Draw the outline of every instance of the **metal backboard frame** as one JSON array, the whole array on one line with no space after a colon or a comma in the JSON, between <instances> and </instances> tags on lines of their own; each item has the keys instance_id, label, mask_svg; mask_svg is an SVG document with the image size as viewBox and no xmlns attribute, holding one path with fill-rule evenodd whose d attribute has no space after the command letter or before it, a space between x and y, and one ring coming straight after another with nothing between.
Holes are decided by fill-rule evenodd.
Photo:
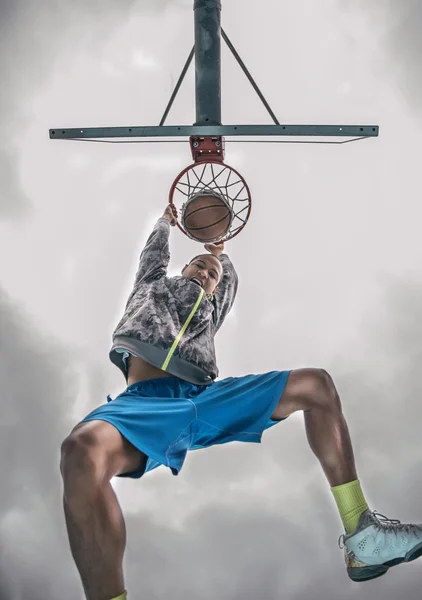
<instances>
[{"instance_id":1,"label":"metal backboard frame","mask_svg":"<svg viewBox=\"0 0 422 600\"><path fill-rule=\"evenodd\" d=\"M151 126L53 128L49 130L49 138L54 139L67 139L85 141L101 141L110 143L149 142L165 141L158 138L205 137L216 136L220 137L229 136L237 137L254 136L271 137L273 142L278 141L273 138L284 137L282 143L342 143L379 136L379 129L378 125L296 125L280 124L227 35L221 27L221 0L194 0L195 42L168 104L159 125ZM275 124L251 125L223 125L221 121L221 41L222 37L260 98ZM193 125L169 126L164 124L194 56L195 66L196 120ZM332 141L295 141L288 139L293 137L332 138ZM338 138L349 138L343 141Z\"/></svg>"}]
</instances>

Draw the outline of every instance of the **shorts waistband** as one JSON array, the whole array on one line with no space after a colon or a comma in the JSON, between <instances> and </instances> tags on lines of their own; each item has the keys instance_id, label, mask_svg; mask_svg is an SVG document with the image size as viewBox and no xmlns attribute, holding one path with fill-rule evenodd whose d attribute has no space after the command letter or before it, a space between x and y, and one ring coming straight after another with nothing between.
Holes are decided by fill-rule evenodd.
<instances>
[{"instance_id":1,"label":"shorts waistband","mask_svg":"<svg viewBox=\"0 0 422 600\"><path fill-rule=\"evenodd\" d=\"M188 385L193 385L177 377L164 377L156 378L152 379L142 380L133 384L132 384L126 388L126 391L130 391L138 389L144 385L153 383L157 382L168 381L166 382L175 381L181 382Z\"/></svg>"}]
</instances>

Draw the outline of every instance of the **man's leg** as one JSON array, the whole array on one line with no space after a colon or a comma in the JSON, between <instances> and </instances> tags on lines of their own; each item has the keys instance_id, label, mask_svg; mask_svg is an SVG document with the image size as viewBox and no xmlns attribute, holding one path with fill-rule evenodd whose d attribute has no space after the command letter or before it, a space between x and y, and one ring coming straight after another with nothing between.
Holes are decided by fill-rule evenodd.
<instances>
[{"instance_id":1,"label":"man's leg","mask_svg":"<svg viewBox=\"0 0 422 600\"><path fill-rule=\"evenodd\" d=\"M363 495L357 476L349 433L341 408L339 397L331 378L325 371L316 369L294 370L290 375L284 392L272 417L276 420L287 416L298 410L304 411L307 436L312 450L319 460L330 484L336 502L346 531L343 537L347 572L351 580L359 582L373 579L386 573L390 567L406 562L412 561L422 556L422 525L403 524L398 520L392 520L370 511Z\"/></svg>"},{"instance_id":2,"label":"man's leg","mask_svg":"<svg viewBox=\"0 0 422 600\"><path fill-rule=\"evenodd\" d=\"M361 490L356 471L352 446L347 425L342 410L340 399L334 384L328 373L320 369L301 369L293 371L290 375L285 389L272 418L278 420L300 410L304 411L304 416L307 437L312 450L319 460L331 487L347 533L353 531L357 526L361 515L368 507Z\"/></svg>"},{"instance_id":3,"label":"man's leg","mask_svg":"<svg viewBox=\"0 0 422 600\"><path fill-rule=\"evenodd\" d=\"M64 486L64 494L63 503L71 551L81 577L87 600L109 600L118 596L124 592L124 581L122 563L126 540L126 532L123 516L117 499L110 482L111 478L117 474L133 472L146 465L147 457L135 448L109 423L97 420L79 424L62 444L61 470Z\"/></svg>"}]
</instances>

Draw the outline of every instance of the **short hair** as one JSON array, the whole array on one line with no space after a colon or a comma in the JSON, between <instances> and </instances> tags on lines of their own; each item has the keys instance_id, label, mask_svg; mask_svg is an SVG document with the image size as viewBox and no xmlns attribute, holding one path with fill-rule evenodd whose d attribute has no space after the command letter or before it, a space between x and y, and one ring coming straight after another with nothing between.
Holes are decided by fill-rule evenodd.
<instances>
[{"instance_id":1,"label":"short hair","mask_svg":"<svg viewBox=\"0 0 422 600\"><path fill-rule=\"evenodd\" d=\"M189 263L189 265L194 261L200 258L205 257L214 256L220 263L221 264L220 258L212 254L202 254L194 257Z\"/></svg>"}]
</instances>

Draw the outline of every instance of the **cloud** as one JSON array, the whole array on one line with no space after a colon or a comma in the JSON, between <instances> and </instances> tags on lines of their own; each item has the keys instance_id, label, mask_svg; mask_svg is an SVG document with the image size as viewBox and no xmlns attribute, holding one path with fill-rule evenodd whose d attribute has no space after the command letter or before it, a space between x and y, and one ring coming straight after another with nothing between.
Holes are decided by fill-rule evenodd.
<instances>
[{"instance_id":1,"label":"cloud","mask_svg":"<svg viewBox=\"0 0 422 600\"><path fill-rule=\"evenodd\" d=\"M45 594L51 599L61 597L61 586L72 587L65 567L68 560L64 524L61 512L59 462L61 440L70 430L72 422L70 415L77 390L77 379L73 370L74 362L71 354L36 329L29 317L0 289L0 315L2 343L0 347L0 378L2 382L0 434L0 470L2 477L0 500L0 548L2 573L0 598L22 598L34 600ZM51 567L62 565L61 576L52 582Z\"/></svg>"},{"instance_id":2,"label":"cloud","mask_svg":"<svg viewBox=\"0 0 422 600\"><path fill-rule=\"evenodd\" d=\"M169 0L78 0L74 2L48 0L42 3L31 0L1 0L0 5L0 79L2 83L0 95L0 125L2 132L0 143L0 220L20 220L30 215L31 199L22 189L19 179L19 162L17 154L17 144L31 124L31 109L29 102L45 83L66 60L70 62L76 53L98 53L107 42L107 38L119 22L123 24L131 17L132 13L148 15L164 11L176 3ZM138 52L133 58L137 67L151 69L154 65L154 59ZM183 7L187 0L178 0L178 4Z\"/></svg>"},{"instance_id":3,"label":"cloud","mask_svg":"<svg viewBox=\"0 0 422 600\"><path fill-rule=\"evenodd\" d=\"M422 107L422 79L420 75L420 57L422 53L422 37L420 33L422 29L422 3L418 0L372 0L368 2L362 0L357 4L348 0L342 0L341 5L351 11L356 11L358 6L369 18L372 24L374 34L377 38L378 68L383 63L382 69L387 77L393 76L396 80L402 94L413 110L421 111Z\"/></svg>"},{"instance_id":4,"label":"cloud","mask_svg":"<svg viewBox=\"0 0 422 600\"><path fill-rule=\"evenodd\" d=\"M102 183L108 183L112 181L121 181L122 177L132 171L148 170L150 172L162 172L166 173L171 172L179 172L183 167L183 156L175 155L171 156L161 155L152 150L149 156L138 156L119 158L114 160L107 169L102 179Z\"/></svg>"},{"instance_id":5,"label":"cloud","mask_svg":"<svg viewBox=\"0 0 422 600\"><path fill-rule=\"evenodd\" d=\"M415 563L412 570L402 567L388 574L380 581L363 583L360 589L348 579L342 555L331 523L337 523L337 517L328 494L322 494L320 485L315 484L304 490L304 494L310 494L308 510L287 511L282 503L273 511L264 510L257 500L255 506L246 509L239 506L214 507L200 511L187 521L183 530L161 525L144 516L131 515L126 518L129 538L128 555L132 557L127 566L127 586L131 594L135 593L146 597L209 600L216 597L224 597L233 600L251 600L258 597L267 600L275 600L281 597L291 600L324 600L333 598L352 599L357 592L377 600L396 600L398 587L414 600L418 599L419 571ZM139 574L139 564L143 567L146 576ZM278 484L274 480L274 492Z\"/></svg>"}]
</instances>

